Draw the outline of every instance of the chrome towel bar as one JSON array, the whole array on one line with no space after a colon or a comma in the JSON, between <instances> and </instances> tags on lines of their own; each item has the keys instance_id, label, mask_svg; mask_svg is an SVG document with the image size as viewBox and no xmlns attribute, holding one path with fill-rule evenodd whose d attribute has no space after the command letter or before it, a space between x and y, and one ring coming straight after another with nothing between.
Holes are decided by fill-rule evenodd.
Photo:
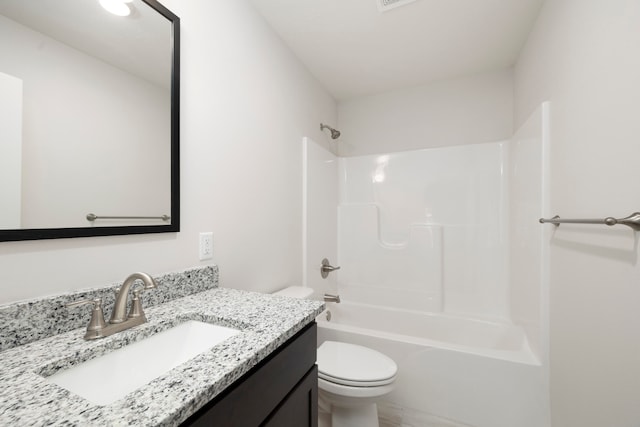
<instances>
[{"instance_id":1,"label":"chrome towel bar","mask_svg":"<svg viewBox=\"0 0 640 427\"><path fill-rule=\"evenodd\" d=\"M92 213L88 213L86 217L88 221L92 222L96 220L103 219L131 220L159 220L168 221L172 218L167 215L163 215L158 217L148 216L98 216Z\"/></svg>"},{"instance_id":2,"label":"chrome towel bar","mask_svg":"<svg viewBox=\"0 0 640 427\"><path fill-rule=\"evenodd\" d=\"M610 226L617 225L617 224L629 226L636 231L640 231L640 212L636 212L626 217L618 219L612 217L608 217L603 219L563 219L558 216L555 216L550 219L539 218L539 223L551 223L558 226L562 223L585 224L604 224Z\"/></svg>"}]
</instances>

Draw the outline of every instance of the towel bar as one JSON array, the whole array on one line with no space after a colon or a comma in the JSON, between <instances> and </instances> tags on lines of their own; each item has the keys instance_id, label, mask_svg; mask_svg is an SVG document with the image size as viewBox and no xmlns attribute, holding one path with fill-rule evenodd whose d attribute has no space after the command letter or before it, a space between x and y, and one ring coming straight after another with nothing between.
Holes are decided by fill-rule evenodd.
<instances>
[{"instance_id":1,"label":"towel bar","mask_svg":"<svg viewBox=\"0 0 640 427\"><path fill-rule=\"evenodd\" d=\"M640 212L636 212L626 217L618 219L612 217L608 217L601 219L563 219L558 216L555 216L550 219L539 218L539 223L551 223L557 226L563 223L584 224L604 224L610 226L619 224L628 226L636 231L640 231Z\"/></svg>"},{"instance_id":2,"label":"towel bar","mask_svg":"<svg viewBox=\"0 0 640 427\"><path fill-rule=\"evenodd\" d=\"M87 220L92 222L99 219L110 219L127 220L131 219L136 220L158 220L169 221L171 217L167 215L163 215L158 217L146 216L98 216L92 213L88 213L86 217Z\"/></svg>"}]
</instances>

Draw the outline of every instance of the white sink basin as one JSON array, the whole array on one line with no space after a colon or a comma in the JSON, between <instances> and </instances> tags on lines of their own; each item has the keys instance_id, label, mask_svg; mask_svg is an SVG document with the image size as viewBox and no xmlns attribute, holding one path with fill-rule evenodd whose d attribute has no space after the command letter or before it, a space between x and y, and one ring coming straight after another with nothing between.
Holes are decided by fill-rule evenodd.
<instances>
[{"instance_id":1,"label":"white sink basin","mask_svg":"<svg viewBox=\"0 0 640 427\"><path fill-rule=\"evenodd\" d=\"M239 333L239 330L197 321L188 321L172 328L80 364L47 377L47 381L58 385L97 405L108 405L112 403L183 363L206 351L221 342Z\"/></svg>"}]
</instances>

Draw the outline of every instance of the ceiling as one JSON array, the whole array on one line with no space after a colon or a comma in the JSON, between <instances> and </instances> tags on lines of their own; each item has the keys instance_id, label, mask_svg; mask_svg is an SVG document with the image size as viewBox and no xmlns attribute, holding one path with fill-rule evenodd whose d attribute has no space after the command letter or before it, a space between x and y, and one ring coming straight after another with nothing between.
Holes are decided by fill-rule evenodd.
<instances>
[{"instance_id":1,"label":"ceiling","mask_svg":"<svg viewBox=\"0 0 640 427\"><path fill-rule=\"evenodd\" d=\"M480 73L509 67L514 64L544 0L417 0L386 11L380 11L378 5L381 0L249 0L290 48L338 101L403 88L425 84L432 81Z\"/></svg>"}]
</instances>

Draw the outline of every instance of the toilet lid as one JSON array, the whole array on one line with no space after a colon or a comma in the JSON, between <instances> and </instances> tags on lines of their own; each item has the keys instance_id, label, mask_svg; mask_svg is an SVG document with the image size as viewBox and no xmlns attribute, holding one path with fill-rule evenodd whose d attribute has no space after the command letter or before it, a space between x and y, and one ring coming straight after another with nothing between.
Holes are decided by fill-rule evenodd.
<instances>
[{"instance_id":1,"label":"toilet lid","mask_svg":"<svg viewBox=\"0 0 640 427\"><path fill-rule=\"evenodd\" d=\"M391 383L394 379L397 372L397 365L393 360L385 355L366 347L340 342L326 341L318 348L317 355L318 372L320 378L339 384L354 386L377 386Z\"/></svg>"}]
</instances>

